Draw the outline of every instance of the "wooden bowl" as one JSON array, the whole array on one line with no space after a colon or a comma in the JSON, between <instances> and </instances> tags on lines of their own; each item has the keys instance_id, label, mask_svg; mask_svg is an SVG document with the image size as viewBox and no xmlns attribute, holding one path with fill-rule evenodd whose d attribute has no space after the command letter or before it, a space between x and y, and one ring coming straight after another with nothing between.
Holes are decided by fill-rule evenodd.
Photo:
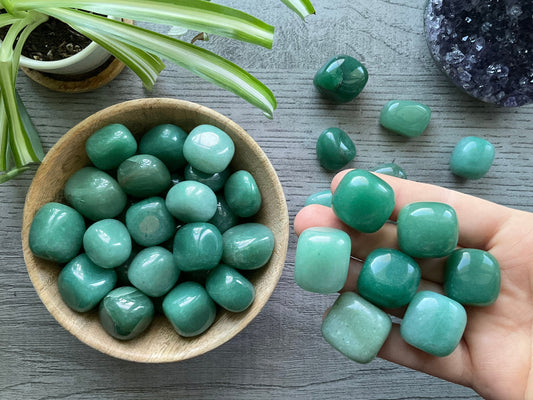
<instances>
[{"instance_id":1,"label":"wooden bowl","mask_svg":"<svg viewBox=\"0 0 533 400\"><path fill-rule=\"evenodd\" d=\"M236 123L209 108L189 102L171 99L154 98L128 101L105 109L89 117L77 125L59 140L47 154L37 172L27 194L23 217L22 238L24 256L30 278L40 298L49 311L62 326L84 343L106 354L131 361L156 363L180 361L203 354L230 340L249 324L267 302L278 282L284 265L288 243L289 227L288 212L282 188L275 171L267 157L255 141ZM29 249L28 240L29 229L35 214L43 204L53 201L64 202L63 187L70 176L76 171L90 163L85 151L85 141L95 131L111 123L121 123L128 127L135 136L139 137L153 126L164 123L175 124L187 131L200 124L212 124L224 130L234 141L236 150L231 166L235 169L245 169L253 175L262 193L263 204L254 221L267 225L274 232L275 246L273 254L267 265L253 272L248 276L256 290L255 302L245 311L236 314L219 309L215 322L205 333L193 338L184 338L178 335L164 316L156 316L150 327L138 338L128 341L120 341L107 334L100 324L97 310L81 314L72 310L64 303L58 291L57 278L62 266L34 256Z\"/></svg>"}]
</instances>

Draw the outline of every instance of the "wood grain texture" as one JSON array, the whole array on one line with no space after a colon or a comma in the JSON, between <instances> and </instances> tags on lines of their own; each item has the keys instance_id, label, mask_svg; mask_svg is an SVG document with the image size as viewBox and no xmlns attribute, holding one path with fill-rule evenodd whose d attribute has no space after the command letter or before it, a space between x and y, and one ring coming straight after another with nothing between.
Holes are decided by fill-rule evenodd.
<instances>
[{"instance_id":1,"label":"wood grain texture","mask_svg":"<svg viewBox=\"0 0 533 400\"><path fill-rule=\"evenodd\" d=\"M244 101L169 64L151 93L144 91L140 81L127 69L108 85L91 93L67 95L48 91L21 75L17 86L48 150L73 125L100 109L122 101L144 97L171 97L197 102L222 113L242 126L262 147L278 173L285 192L291 222L309 194L328 187L332 174L320 168L315 155L315 141L322 130L333 125L344 129L355 142L358 154L350 166L365 168L393 160L402 165L411 179L437 184L513 207L533 211L533 131L533 106L511 109L497 108L472 99L454 87L436 68L424 43L422 18L423 0L314 0L317 15L302 22L279 2L245 2L234 0L222 3L239 7L277 26L273 51L216 37L200 46L216 51L249 70L272 89L279 103L272 122ZM202 356L178 363L156 365L136 364L108 357L79 342L50 316L33 289L24 264L20 238L24 200L34 172L30 172L0 187L0 399L147 399L182 398L211 399L480 399L473 391L379 359L365 366L350 362L324 342L320 334L321 315L335 298L303 292L292 282L296 238L292 231L284 273L269 302L252 323L231 341ZM316 69L331 56L341 53L351 54L365 63L371 75L367 87L355 101L336 106L320 98L311 84ZM496 159L488 175L478 181L466 181L455 178L448 169L448 160L455 143L465 135L477 135L489 139L496 147ZM379 109L390 99L408 99L424 102L434 110L430 126L423 136L410 140L387 132L378 125Z\"/></svg>"}]
</instances>

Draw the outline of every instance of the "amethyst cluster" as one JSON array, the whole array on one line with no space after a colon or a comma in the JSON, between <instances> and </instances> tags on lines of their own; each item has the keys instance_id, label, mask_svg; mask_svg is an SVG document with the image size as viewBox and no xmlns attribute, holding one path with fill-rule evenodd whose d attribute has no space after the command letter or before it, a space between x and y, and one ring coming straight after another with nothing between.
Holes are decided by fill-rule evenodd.
<instances>
[{"instance_id":1,"label":"amethyst cluster","mask_svg":"<svg viewBox=\"0 0 533 400\"><path fill-rule=\"evenodd\" d=\"M430 51L439 66L455 84L474 97L482 101L509 107L520 106L533 102L533 0L429 0L425 12L425 30Z\"/></svg>"}]
</instances>

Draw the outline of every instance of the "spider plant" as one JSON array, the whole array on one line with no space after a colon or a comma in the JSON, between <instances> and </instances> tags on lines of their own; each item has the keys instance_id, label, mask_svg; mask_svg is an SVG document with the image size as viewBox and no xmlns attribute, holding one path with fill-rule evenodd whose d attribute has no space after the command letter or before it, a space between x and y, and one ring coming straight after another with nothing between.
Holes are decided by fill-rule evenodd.
<instances>
[{"instance_id":1,"label":"spider plant","mask_svg":"<svg viewBox=\"0 0 533 400\"><path fill-rule=\"evenodd\" d=\"M37 26L53 17L64 22L103 47L137 74L146 88L152 88L158 75L165 68L161 59L165 59L189 70L202 78L236 94L263 111L267 117L272 117L277 102L271 91L262 83L240 67L209 51L186 42L136 26L96 15L100 14L146 22L177 26L239 40L268 48L272 47L274 27L240 10L201 0L0 0L0 6L5 12L0 15L0 27L9 27L0 48L0 183L8 180L28 168L29 164L40 161L43 156L43 151L36 131L21 100L16 93L15 84L22 48L29 35ZM280 0L303 18L315 12L309 0Z\"/></svg>"}]
</instances>

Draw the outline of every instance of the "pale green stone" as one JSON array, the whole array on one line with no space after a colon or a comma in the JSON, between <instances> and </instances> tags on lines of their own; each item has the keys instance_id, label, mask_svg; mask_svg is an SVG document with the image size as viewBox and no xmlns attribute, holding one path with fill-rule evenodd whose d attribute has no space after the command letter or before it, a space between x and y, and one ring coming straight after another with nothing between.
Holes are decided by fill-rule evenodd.
<instances>
[{"instance_id":1,"label":"pale green stone","mask_svg":"<svg viewBox=\"0 0 533 400\"><path fill-rule=\"evenodd\" d=\"M275 244L273 232L267 226L257 223L245 223L233 227L229 229L222 235L223 239L223 250L222 259L224 263L235 268L247 270L258 269L265 265L271 257Z\"/></svg>"},{"instance_id":2,"label":"pale green stone","mask_svg":"<svg viewBox=\"0 0 533 400\"><path fill-rule=\"evenodd\" d=\"M495 152L494 146L488 141L482 138L473 136L469 136L461 139L454 148L450 161L450 170L456 175L468 179L479 179L486 175L493 163Z\"/></svg>"},{"instance_id":3,"label":"pale green stone","mask_svg":"<svg viewBox=\"0 0 533 400\"><path fill-rule=\"evenodd\" d=\"M384 127L392 131L407 137L416 137L421 135L428 125L431 117L431 111L429 107L419 102L404 100L391 100L383 108L380 115L380 124Z\"/></svg>"},{"instance_id":4,"label":"pale green stone","mask_svg":"<svg viewBox=\"0 0 533 400\"><path fill-rule=\"evenodd\" d=\"M178 267L183 271L204 270L210 269L217 266L222 256L223 248L223 242L222 235L214 225L207 223L199 223L186 224L178 230L174 238L173 249L174 258Z\"/></svg>"},{"instance_id":5,"label":"pale green stone","mask_svg":"<svg viewBox=\"0 0 533 400\"><path fill-rule=\"evenodd\" d=\"M104 219L93 224L87 229L83 237L83 246L88 257L97 265L104 268L115 268L127 261L131 253L132 247L131 237L126 227L122 222L112 219Z\"/></svg>"},{"instance_id":6,"label":"pale green stone","mask_svg":"<svg viewBox=\"0 0 533 400\"><path fill-rule=\"evenodd\" d=\"M173 216L184 222L205 222L209 220L214 216L217 209L217 198L214 192L206 185L196 181L182 181L170 189L167 194L165 202L168 210Z\"/></svg>"},{"instance_id":7,"label":"pale green stone","mask_svg":"<svg viewBox=\"0 0 533 400\"><path fill-rule=\"evenodd\" d=\"M148 247L160 244L171 238L174 234L176 230L176 224L172 216L166 207L165 202L161 197L152 197L141 201L129 207L125 216L125 222L128 230L135 242L142 246Z\"/></svg>"},{"instance_id":8,"label":"pale green stone","mask_svg":"<svg viewBox=\"0 0 533 400\"><path fill-rule=\"evenodd\" d=\"M196 127L189 134L184 144L183 151L185 157L189 164L200 171L210 174L222 171L227 168L233 157L235 150L234 144L230 136L226 134L223 130L211 125L204 124Z\"/></svg>"},{"instance_id":9,"label":"pale green stone","mask_svg":"<svg viewBox=\"0 0 533 400\"><path fill-rule=\"evenodd\" d=\"M345 292L339 296L323 321L322 326L322 335L328 343L348 358L360 363L368 363L375 358L389 334L392 326L391 319L386 313L353 292Z\"/></svg>"},{"instance_id":10,"label":"pale green stone","mask_svg":"<svg viewBox=\"0 0 533 400\"><path fill-rule=\"evenodd\" d=\"M323 206L331 207L332 197L332 192L329 190L323 190L310 195L307 198L304 205L307 206L312 204L316 204L325 205Z\"/></svg>"}]
</instances>

